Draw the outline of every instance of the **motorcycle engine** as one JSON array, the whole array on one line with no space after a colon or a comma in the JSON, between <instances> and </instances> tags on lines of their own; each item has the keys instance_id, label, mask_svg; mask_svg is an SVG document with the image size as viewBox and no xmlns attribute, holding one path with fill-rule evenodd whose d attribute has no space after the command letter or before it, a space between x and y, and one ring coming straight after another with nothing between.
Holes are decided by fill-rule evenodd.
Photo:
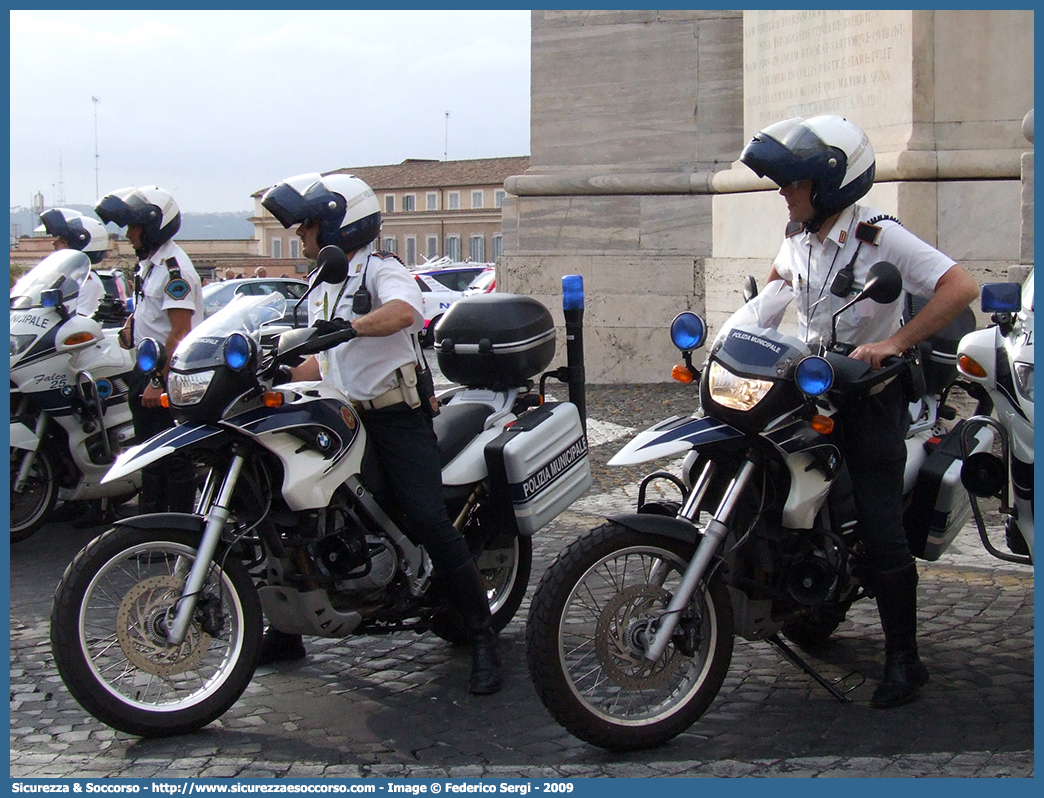
<instances>
[{"instance_id":1,"label":"motorcycle engine","mask_svg":"<svg viewBox=\"0 0 1044 798\"><path fill-rule=\"evenodd\" d=\"M326 536L313 544L317 564L325 575L336 581L338 589L346 591L375 589L387 585L394 577L397 569L398 559L395 549L388 540L378 535L342 531L338 533Z\"/></svg>"},{"instance_id":2,"label":"motorcycle engine","mask_svg":"<svg viewBox=\"0 0 1044 798\"><path fill-rule=\"evenodd\" d=\"M784 573L784 583L790 596L801 605L810 606L829 600L838 586L844 561L844 554L836 542L825 536L819 540L809 541L802 554L789 562Z\"/></svg>"}]
</instances>

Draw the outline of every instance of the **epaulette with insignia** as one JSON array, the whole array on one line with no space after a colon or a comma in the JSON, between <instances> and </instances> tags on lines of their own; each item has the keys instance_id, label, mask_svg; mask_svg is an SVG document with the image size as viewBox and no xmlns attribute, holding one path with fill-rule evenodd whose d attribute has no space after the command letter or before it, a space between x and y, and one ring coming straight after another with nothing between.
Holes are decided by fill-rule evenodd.
<instances>
[{"instance_id":1,"label":"epaulette with insignia","mask_svg":"<svg viewBox=\"0 0 1044 798\"><path fill-rule=\"evenodd\" d=\"M391 258L397 261L405 267L405 264L395 253L387 251L377 250L372 254L383 259Z\"/></svg>"},{"instance_id":2,"label":"epaulette with insignia","mask_svg":"<svg viewBox=\"0 0 1044 798\"><path fill-rule=\"evenodd\" d=\"M785 237L790 238L796 236L804 230L804 226L801 222L791 221L787 224L785 231Z\"/></svg>"},{"instance_id":3,"label":"epaulette with insignia","mask_svg":"<svg viewBox=\"0 0 1044 798\"><path fill-rule=\"evenodd\" d=\"M893 221L901 226L901 222L894 217L886 215L880 215L871 219L867 222L860 222L857 226L855 233L856 238L858 241L867 243L873 246L877 246L877 241L882 229L877 223L886 220Z\"/></svg>"}]
</instances>

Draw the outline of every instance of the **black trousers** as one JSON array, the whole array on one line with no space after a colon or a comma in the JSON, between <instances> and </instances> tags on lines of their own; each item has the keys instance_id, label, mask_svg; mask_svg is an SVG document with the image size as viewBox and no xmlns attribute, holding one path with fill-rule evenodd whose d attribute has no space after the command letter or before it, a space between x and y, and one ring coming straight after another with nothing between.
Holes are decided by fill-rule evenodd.
<instances>
[{"instance_id":1,"label":"black trousers","mask_svg":"<svg viewBox=\"0 0 1044 798\"><path fill-rule=\"evenodd\" d=\"M453 525L446 512L441 476L441 465L432 420L420 409L410 409L405 403L377 410L361 410L360 415L368 436L368 445L380 472L379 484L372 487L382 499L387 495L402 512L405 524L404 532L418 545L423 545L432 561L435 573L449 573L467 564L471 559L470 551L461 533Z\"/></svg>"},{"instance_id":2,"label":"black trousers","mask_svg":"<svg viewBox=\"0 0 1044 798\"><path fill-rule=\"evenodd\" d=\"M840 410L844 454L851 476L860 538L864 545L869 567L878 571L893 570L913 562L902 523L903 511L903 484L906 458L905 437L909 424L908 406L902 381L897 378L876 395L855 399Z\"/></svg>"},{"instance_id":3,"label":"black trousers","mask_svg":"<svg viewBox=\"0 0 1044 798\"><path fill-rule=\"evenodd\" d=\"M194 466L190 458L175 454L167 457L142 469L142 485L139 500L140 513L173 512L193 512L195 497L195 481ZM141 443L175 425L173 413L169 408L157 407L146 407L142 405L142 394L150 380L136 367L129 381L129 405L137 441Z\"/></svg>"}]
</instances>

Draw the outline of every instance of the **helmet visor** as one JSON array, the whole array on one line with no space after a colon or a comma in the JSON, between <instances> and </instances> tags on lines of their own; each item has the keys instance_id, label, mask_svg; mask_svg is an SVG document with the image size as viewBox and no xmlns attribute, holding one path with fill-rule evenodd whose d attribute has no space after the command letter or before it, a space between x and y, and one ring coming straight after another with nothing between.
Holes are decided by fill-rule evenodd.
<instances>
[{"instance_id":1,"label":"helmet visor","mask_svg":"<svg viewBox=\"0 0 1044 798\"><path fill-rule=\"evenodd\" d=\"M270 189L264 196L261 202L262 206L276 218L284 228L288 228L295 224L299 224L318 216L315 203L305 198L296 188L284 182Z\"/></svg>"},{"instance_id":2,"label":"helmet visor","mask_svg":"<svg viewBox=\"0 0 1044 798\"><path fill-rule=\"evenodd\" d=\"M121 227L125 227L131 224L142 224L149 220L149 204L134 187L113 192L105 196L97 205L95 210L99 218L106 223L113 223Z\"/></svg>"}]
</instances>

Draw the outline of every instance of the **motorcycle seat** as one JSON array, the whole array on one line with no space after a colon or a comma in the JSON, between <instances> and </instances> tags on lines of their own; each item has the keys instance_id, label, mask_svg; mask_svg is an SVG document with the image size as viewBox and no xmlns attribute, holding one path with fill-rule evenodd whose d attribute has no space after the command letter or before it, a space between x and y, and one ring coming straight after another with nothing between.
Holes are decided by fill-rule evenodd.
<instances>
[{"instance_id":1,"label":"motorcycle seat","mask_svg":"<svg viewBox=\"0 0 1044 798\"><path fill-rule=\"evenodd\" d=\"M476 403L463 403L463 404L443 406L439 415L433 419L434 428L438 441L441 465L444 467L463 451L476 436L483 431L486 419L493 413L493 409L488 405Z\"/></svg>"}]
</instances>

